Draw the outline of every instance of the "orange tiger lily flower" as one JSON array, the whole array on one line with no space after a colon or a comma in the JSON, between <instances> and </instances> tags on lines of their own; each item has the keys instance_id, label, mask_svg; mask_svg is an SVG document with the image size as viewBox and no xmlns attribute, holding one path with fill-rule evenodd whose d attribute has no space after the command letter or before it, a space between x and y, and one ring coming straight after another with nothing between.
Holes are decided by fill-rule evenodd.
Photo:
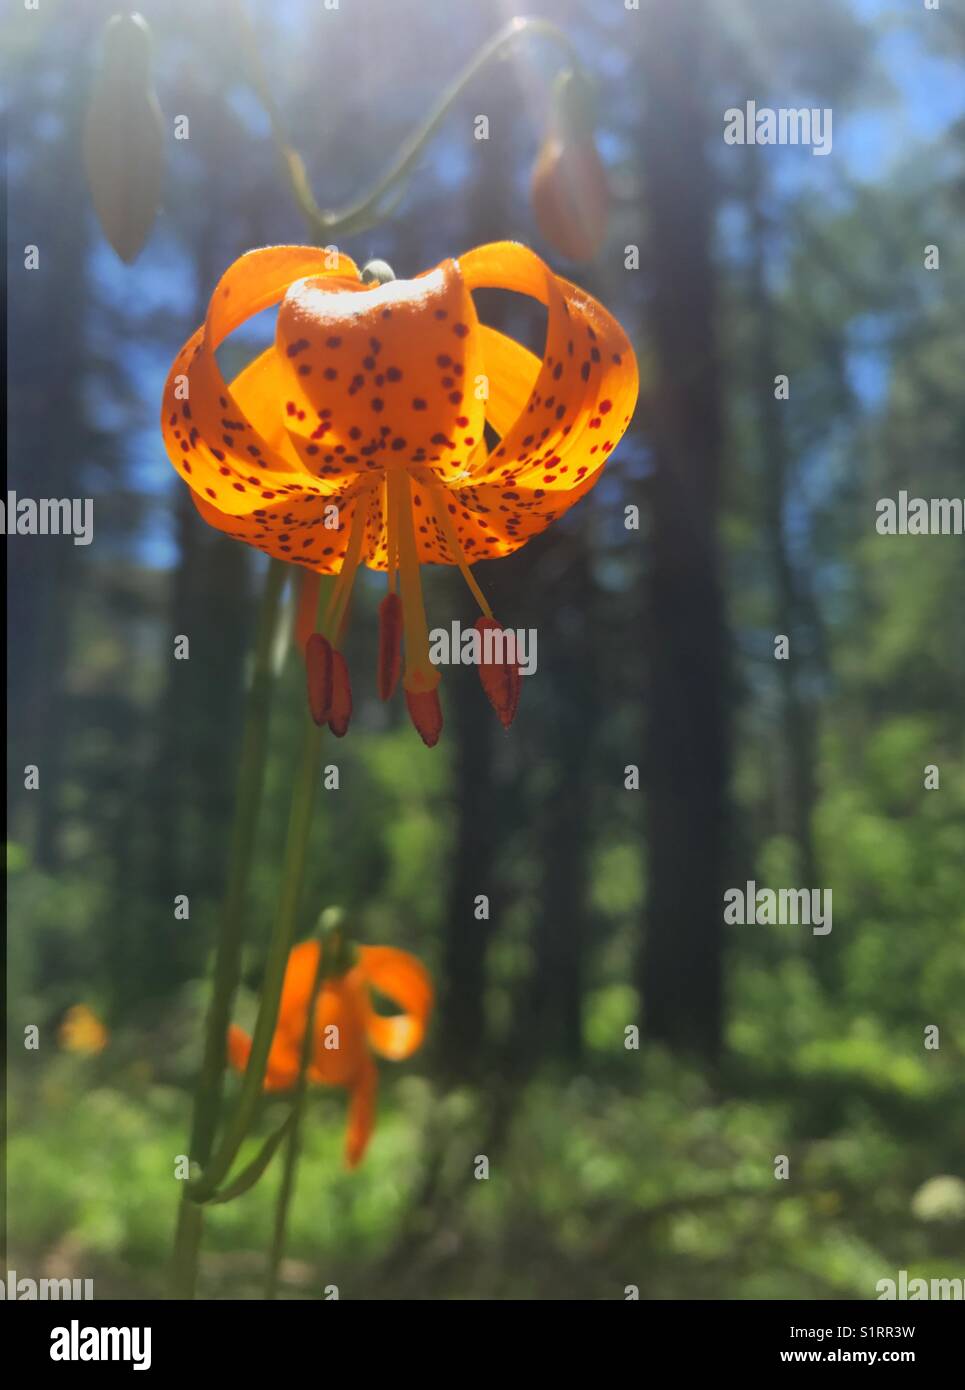
<instances>
[{"instance_id":1,"label":"orange tiger lily flower","mask_svg":"<svg viewBox=\"0 0 965 1390\"><path fill-rule=\"evenodd\" d=\"M378 1074L373 1052L392 1060L402 1060L413 1054L423 1041L434 998L432 982L424 966L410 954L391 947L357 947L357 962L343 974L324 979L317 997L307 1079L316 1084L345 1087L351 1093L345 1151L347 1163L353 1168L361 1161L374 1126ZM263 1085L266 1092L289 1090L298 1083L302 1048L321 947L316 940L298 944L289 955L275 1030ZM252 1039L233 1024L228 1031L228 1061L239 1072L247 1067ZM400 1006L403 1012L392 1016L379 1015L373 1008L371 993L373 988Z\"/></svg>"},{"instance_id":2,"label":"orange tiger lily flower","mask_svg":"<svg viewBox=\"0 0 965 1390\"><path fill-rule=\"evenodd\" d=\"M352 261L332 251L286 245L251 251L231 265L214 290L205 320L176 357L165 388L161 423L168 454L210 525L312 573L339 575L318 642L306 648L310 696L316 720L344 733L351 710L351 690L340 653L353 581L360 563L387 573L388 593L380 609L379 692L388 699L400 673L411 717L426 743L435 744L443 725L420 580L422 563L458 565L481 609L480 632L498 626L469 566L478 560L508 555L539 533L590 490L631 419L639 386L634 352L618 323L589 295L555 274L526 247L506 242L480 247L409 280L365 284ZM478 320L471 292L490 287L513 290L547 306L548 322L543 358ZM278 302L275 342L229 384L224 381L215 353L227 336L249 317ZM519 694L519 668L504 660L481 670L484 688L505 725L511 721ZM311 625L311 587L300 618L302 639ZM491 448L484 437L487 424L500 440Z\"/></svg>"}]
</instances>

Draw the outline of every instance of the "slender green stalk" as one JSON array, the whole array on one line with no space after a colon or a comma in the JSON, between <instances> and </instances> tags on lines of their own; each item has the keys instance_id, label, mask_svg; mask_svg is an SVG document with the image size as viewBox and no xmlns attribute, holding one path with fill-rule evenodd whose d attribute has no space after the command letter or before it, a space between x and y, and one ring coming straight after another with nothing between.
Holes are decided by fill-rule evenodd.
<instances>
[{"instance_id":1,"label":"slender green stalk","mask_svg":"<svg viewBox=\"0 0 965 1390\"><path fill-rule=\"evenodd\" d=\"M293 794L281 888L251 1052L236 1106L213 1158L211 1152L219 1125L225 1060L225 1041L238 979L244 904L264 774L266 733L271 680L270 648L286 567L272 561L258 624L254 675L248 702L226 896L216 950L214 984L192 1122L190 1158L202 1166L201 1178L187 1184L181 1201L175 1245L173 1279L176 1296L191 1298L195 1294L204 1202L215 1196L244 1141L258 1105L277 1019L284 975L295 932L320 763L322 733L309 721ZM523 36L540 36L562 47L573 66L580 69L579 55L564 33L548 20L514 18L488 42L445 90L425 120L400 147L389 169L361 199L337 211L322 211L314 200L302 160L289 139L258 53L257 42L240 0L232 0L254 87L268 115L287 182L317 241L362 230L378 220L382 200L405 182L425 146L465 88L486 65ZM269 1277L273 1297L298 1153L299 1108L286 1142L286 1158ZM303 1092L296 1100L296 1107L304 1104Z\"/></svg>"},{"instance_id":2,"label":"slender green stalk","mask_svg":"<svg viewBox=\"0 0 965 1390\"><path fill-rule=\"evenodd\" d=\"M379 206L383 199L411 173L425 145L438 128L457 99L483 68L518 40L530 37L544 38L561 48L574 68L583 71L576 48L565 33L550 21L528 17L518 17L511 20L490 39L447 87L424 120L400 146L390 167L371 189L355 202L340 209L322 210L314 199L301 158L294 149L262 64L255 35L240 0L232 0L238 30L249 66L249 79L267 113L281 164L291 191L314 236L324 242L337 235L349 235L366 229L379 219Z\"/></svg>"},{"instance_id":3,"label":"slender green stalk","mask_svg":"<svg viewBox=\"0 0 965 1390\"><path fill-rule=\"evenodd\" d=\"M283 1172L276 1205L272 1239L265 1285L265 1300L274 1300L277 1295L280 1267L286 1239L288 1213L294 1190L295 1177L300 1149L300 1130L305 1102L304 1089L294 1102L292 1123L285 1141Z\"/></svg>"},{"instance_id":4,"label":"slender green stalk","mask_svg":"<svg viewBox=\"0 0 965 1390\"><path fill-rule=\"evenodd\" d=\"M453 105L465 89L487 65L518 40L530 37L542 37L561 47L573 65L582 70L577 51L566 34L550 21L527 17L518 17L511 20L486 43L446 88L426 118L401 145L390 167L367 194L351 205L323 214L330 231L345 234L365 229L383 197L412 171L424 146L439 127Z\"/></svg>"},{"instance_id":5,"label":"slender green stalk","mask_svg":"<svg viewBox=\"0 0 965 1390\"><path fill-rule=\"evenodd\" d=\"M238 980L243 932L244 907L264 778L272 680L271 651L287 567L274 559L269 566L257 617L252 677L247 698L236 801L227 868L228 877L215 951L213 986L206 1022L203 1057L195 1094L189 1152L191 1160L204 1166L210 1154L221 1108L226 1036ZM184 1193L180 1204L173 1265L173 1289L176 1297L194 1298L203 1213Z\"/></svg>"},{"instance_id":6,"label":"slender green stalk","mask_svg":"<svg viewBox=\"0 0 965 1390\"><path fill-rule=\"evenodd\" d=\"M277 1021L282 987L289 954L294 943L313 810L318 788L323 733L306 713L305 735L294 784L285 853L281 873L281 884L250 1055L238 1099L219 1146L199 1179L188 1184L187 1198L202 1204L213 1196L227 1175L250 1128L262 1091L269 1052Z\"/></svg>"}]
</instances>

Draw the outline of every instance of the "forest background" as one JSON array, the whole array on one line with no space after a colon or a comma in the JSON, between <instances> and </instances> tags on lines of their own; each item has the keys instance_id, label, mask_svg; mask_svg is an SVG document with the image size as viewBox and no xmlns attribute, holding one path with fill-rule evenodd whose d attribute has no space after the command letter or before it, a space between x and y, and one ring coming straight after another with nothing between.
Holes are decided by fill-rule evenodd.
<instances>
[{"instance_id":1,"label":"forest background","mask_svg":"<svg viewBox=\"0 0 965 1390\"><path fill-rule=\"evenodd\" d=\"M363 1167L342 1168L343 1094L313 1094L283 1282L288 1296L489 1298L717 1297L870 1298L886 1276L960 1277L965 1223L965 569L961 536L880 536L878 499L965 495L965 25L960 8L873 0L641 0L532 0L526 11L558 22L602 85L598 139L614 192L607 246L589 268L568 266L539 238L527 194L559 56L538 41L521 44L460 97L387 222L341 247L359 263L378 255L408 276L489 239L521 239L601 299L635 340L643 379L638 415L598 486L561 524L479 575L502 622L539 633L539 664L508 736L493 718L471 669L446 678L444 740L431 752L360 677L355 722L314 825L302 935L327 905L343 908L361 941L402 946L427 962L440 1002L426 1049L382 1076L378 1129ZM157 422L163 378L222 270L249 246L306 239L220 0L144 0L168 134L163 211L143 255L127 268L102 239L85 186L79 138L109 3L46 0L35 13L12 4L2 32L8 127L8 487L23 496L94 498L94 544L45 537L9 539L8 1265L27 1273L94 1276L101 1296L152 1297L163 1293L206 987L235 783L246 665L261 557L205 527L165 457ZM372 182L448 81L511 13L501 1L275 0L249 7L270 81L320 203L342 204ZM266 796L251 889L240 1018L247 1023L264 959L304 696L300 662L280 647ZM207 1294L256 1297L275 1177L210 1218L203 1274ZM726 145L723 112L752 98L760 106L833 108L833 151ZM833 930L723 923L722 894L745 883L833 890ZM104 1021L108 1045L90 1056L57 1045L62 1018L80 1003ZM349 650L354 672L373 665L378 581L357 594ZM426 586L431 623L475 616L459 575L435 571ZM493 321L517 326L514 307L493 297ZM190 661L173 660L175 635L190 634ZM477 113L490 114L490 140L472 138ZM23 271L26 245L41 247L39 271ZM190 116L189 140L169 135L179 113ZM25 765L42 767L38 790L23 788ZM477 1154L489 1156L490 1180L473 1179Z\"/></svg>"}]
</instances>

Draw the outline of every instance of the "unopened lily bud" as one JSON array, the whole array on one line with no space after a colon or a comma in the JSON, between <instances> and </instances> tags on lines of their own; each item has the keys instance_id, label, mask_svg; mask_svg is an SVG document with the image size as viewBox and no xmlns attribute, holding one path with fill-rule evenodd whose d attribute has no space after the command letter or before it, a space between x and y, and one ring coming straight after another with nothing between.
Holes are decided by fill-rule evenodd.
<instances>
[{"instance_id":1,"label":"unopened lily bud","mask_svg":"<svg viewBox=\"0 0 965 1390\"><path fill-rule=\"evenodd\" d=\"M552 120L549 132L540 150L531 180L531 197L537 224L543 236L560 254L574 261L591 261L600 250L607 231L609 196L605 170L595 144L592 94L588 81L573 70L560 75L554 87Z\"/></svg>"},{"instance_id":2,"label":"unopened lily bud","mask_svg":"<svg viewBox=\"0 0 965 1390\"><path fill-rule=\"evenodd\" d=\"M329 729L337 737L342 738L348 730L352 714L352 694L347 663L342 653L338 650L333 650L332 683L332 699L328 722Z\"/></svg>"},{"instance_id":3,"label":"unopened lily bud","mask_svg":"<svg viewBox=\"0 0 965 1390\"><path fill-rule=\"evenodd\" d=\"M139 14L117 14L106 25L102 63L94 82L84 133L84 157L91 198L104 235L123 261L133 263L150 234L159 207L163 158L163 122L151 75L151 33Z\"/></svg>"}]
</instances>

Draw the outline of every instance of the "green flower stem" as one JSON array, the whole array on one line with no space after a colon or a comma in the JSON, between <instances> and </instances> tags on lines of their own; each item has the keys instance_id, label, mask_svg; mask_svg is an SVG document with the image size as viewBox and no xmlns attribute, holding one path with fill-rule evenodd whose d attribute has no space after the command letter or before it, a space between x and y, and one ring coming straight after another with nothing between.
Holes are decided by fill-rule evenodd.
<instances>
[{"instance_id":1,"label":"green flower stem","mask_svg":"<svg viewBox=\"0 0 965 1390\"><path fill-rule=\"evenodd\" d=\"M263 784L272 681L271 653L281 598L288 571L287 566L274 559L269 566L256 624L252 678L247 700L239 769L238 790L228 858L228 878L216 945L212 995L206 1020L204 1052L195 1095L189 1151L190 1158L204 1166L211 1152L220 1113L225 1063L226 1036L238 980L243 932L244 906ZM192 1299L196 1291L198 1259L203 1217L202 1210L182 1194L175 1241L173 1282L175 1296Z\"/></svg>"},{"instance_id":2,"label":"green flower stem","mask_svg":"<svg viewBox=\"0 0 965 1390\"><path fill-rule=\"evenodd\" d=\"M357 201L340 209L324 210L319 207L312 194L302 160L293 147L261 62L256 38L240 0L232 0L238 29L249 66L249 78L267 113L280 160L292 193L314 236L323 242L337 235L349 235L366 229L379 219L379 205L385 196L404 181L413 169L425 145L439 127L455 102L483 68L518 40L530 37L542 38L561 48L576 71L584 72L576 49L566 34L551 21L528 17L518 17L511 20L490 39L447 87L425 119L401 145L390 167L371 189Z\"/></svg>"},{"instance_id":3,"label":"green flower stem","mask_svg":"<svg viewBox=\"0 0 965 1390\"><path fill-rule=\"evenodd\" d=\"M293 791L286 846L281 875L281 884L250 1055L238 1099L218 1149L198 1180L188 1183L187 1197L197 1203L203 1203L215 1194L228 1173L249 1130L262 1092L268 1057L277 1021L282 987L289 954L294 943L312 816L319 779L323 733L306 713L306 728Z\"/></svg>"},{"instance_id":4,"label":"green flower stem","mask_svg":"<svg viewBox=\"0 0 965 1390\"><path fill-rule=\"evenodd\" d=\"M279 1271L286 1238L288 1212L294 1191L295 1177L300 1149L300 1131L307 1092L307 1074L314 1036L314 1026L317 1002L326 972L327 953L322 948L320 952L306 1019L306 1024L301 1047L299 1069L291 1118L291 1124L286 1137L283 1172L276 1206L275 1217L265 1288L265 1298L272 1301L277 1295Z\"/></svg>"},{"instance_id":5,"label":"green flower stem","mask_svg":"<svg viewBox=\"0 0 965 1390\"><path fill-rule=\"evenodd\" d=\"M321 731L309 723L293 796L282 883L250 1058L235 1111L214 1157L210 1157L221 1109L226 1035L238 979L244 904L264 774L265 746L271 681L270 648L286 567L272 561L259 619L253 680L248 702L238 795L229 861L229 878L216 951L213 995L207 1021L204 1053L195 1101L189 1156L203 1167L201 1179L187 1183L180 1206L174 1256L174 1292L190 1299L195 1294L204 1202L216 1193L238 1153L257 1108L276 1022L287 960L294 938L321 755ZM543 37L561 47L575 69L583 70L576 50L562 30L547 20L515 18L489 40L444 92L422 124L402 144L390 168L362 198L341 210L323 211L314 200L301 156L293 148L259 56L257 41L240 0L231 0L253 85L267 113L285 177L316 241L322 242L365 229L379 219L379 203L408 177L424 148L464 89L488 63L523 36ZM275 1285L296 1162L298 1115L286 1147L286 1163L271 1277Z\"/></svg>"},{"instance_id":6,"label":"green flower stem","mask_svg":"<svg viewBox=\"0 0 965 1390\"><path fill-rule=\"evenodd\" d=\"M274 1300L277 1295L279 1272L286 1239L288 1213L294 1189L295 1176L300 1149L300 1130L305 1102L305 1087L294 1101L292 1122L285 1141L283 1172L276 1205L275 1216L264 1295L266 1300Z\"/></svg>"},{"instance_id":7,"label":"green flower stem","mask_svg":"<svg viewBox=\"0 0 965 1390\"><path fill-rule=\"evenodd\" d=\"M482 47L444 91L426 118L401 145L391 166L369 193L356 202L339 210L323 214L331 230L346 233L364 230L382 198L411 173L425 145L434 134L464 90L489 63L500 56L505 50L524 37L542 37L561 47L572 64L582 70L577 52L566 34L552 22L535 18L519 17L511 20L489 40Z\"/></svg>"}]
</instances>

